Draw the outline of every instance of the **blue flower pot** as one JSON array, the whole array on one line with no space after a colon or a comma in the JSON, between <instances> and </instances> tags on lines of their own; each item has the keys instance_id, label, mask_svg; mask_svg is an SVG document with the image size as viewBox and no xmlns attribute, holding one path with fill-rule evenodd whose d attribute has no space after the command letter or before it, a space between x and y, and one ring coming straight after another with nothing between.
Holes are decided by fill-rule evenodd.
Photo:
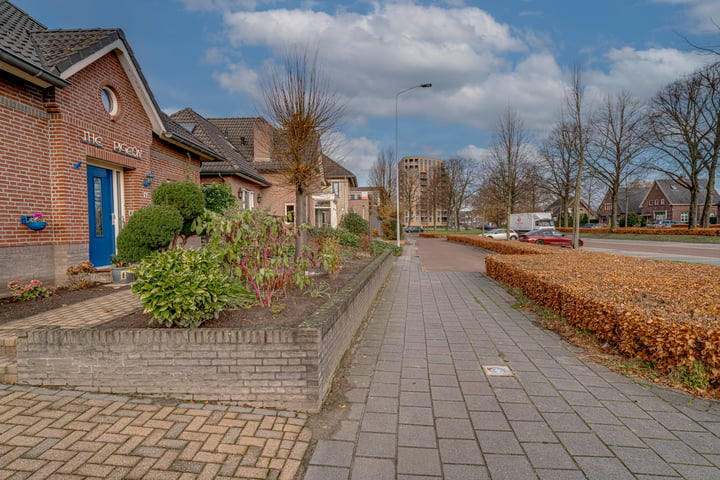
<instances>
[{"instance_id":1,"label":"blue flower pot","mask_svg":"<svg viewBox=\"0 0 720 480\"><path fill-rule=\"evenodd\" d=\"M32 230L36 231L43 230L46 226L46 222L29 222L25 224Z\"/></svg>"}]
</instances>

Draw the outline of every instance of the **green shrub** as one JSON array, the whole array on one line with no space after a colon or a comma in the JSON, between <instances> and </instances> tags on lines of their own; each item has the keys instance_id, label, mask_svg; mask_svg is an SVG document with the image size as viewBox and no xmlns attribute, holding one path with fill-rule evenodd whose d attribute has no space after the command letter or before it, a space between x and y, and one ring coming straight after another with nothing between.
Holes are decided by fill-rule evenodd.
<instances>
[{"instance_id":1,"label":"green shrub","mask_svg":"<svg viewBox=\"0 0 720 480\"><path fill-rule=\"evenodd\" d=\"M370 244L369 250L372 255L377 256L383 253L385 250L390 249L393 251L393 256L400 256L402 252L401 248L394 244L378 240L372 240Z\"/></svg>"},{"instance_id":2,"label":"green shrub","mask_svg":"<svg viewBox=\"0 0 720 480\"><path fill-rule=\"evenodd\" d=\"M214 318L226 307L248 299L247 291L230 280L227 274L221 268L221 257L205 249L176 249L164 252L157 252L145 258L132 270L137 279L132 288L133 292L139 294L145 313L152 313L152 320L167 327L177 326L195 329L205 321Z\"/></svg>"},{"instance_id":3,"label":"green shrub","mask_svg":"<svg viewBox=\"0 0 720 480\"><path fill-rule=\"evenodd\" d=\"M112 261L116 263L131 263L138 262L153 252L167 247L175 236L179 233L183 223L182 215L174 208L166 205L150 205L135 212L130 218L125 226L120 232L117 239L117 252Z\"/></svg>"},{"instance_id":4,"label":"green shrub","mask_svg":"<svg viewBox=\"0 0 720 480\"><path fill-rule=\"evenodd\" d=\"M337 235L340 245L357 248L359 247L359 236L344 229L337 229Z\"/></svg>"},{"instance_id":5,"label":"green shrub","mask_svg":"<svg viewBox=\"0 0 720 480\"><path fill-rule=\"evenodd\" d=\"M238 205L238 200L232 192L230 185L226 184L215 183L213 184L206 184L202 186L202 191L204 195L205 203L205 208L218 214L224 214L228 209Z\"/></svg>"},{"instance_id":6,"label":"green shrub","mask_svg":"<svg viewBox=\"0 0 720 480\"><path fill-rule=\"evenodd\" d=\"M358 214L354 212L349 212L343 216L340 222L339 227L348 231L358 236L370 233L369 222L364 219Z\"/></svg>"},{"instance_id":7,"label":"green shrub","mask_svg":"<svg viewBox=\"0 0 720 480\"><path fill-rule=\"evenodd\" d=\"M191 225L194 219L202 214L205 209L205 197L201 189L195 184L189 181L181 182L169 182L161 185L153 191L152 200L155 205L165 205L173 207L178 211L182 218L183 222L180 234L186 237L193 234Z\"/></svg>"},{"instance_id":8,"label":"green shrub","mask_svg":"<svg viewBox=\"0 0 720 480\"><path fill-rule=\"evenodd\" d=\"M223 258L232 275L244 282L248 289L254 292L261 306L271 306L275 296L285 294L287 287L293 281L298 288L303 288L311 281L305 275L309 262L306 251L300 256L297 262L293 260L295 249L295 240L298 234L297 228L291 225L286 225L283 218L269 216L260 210L241 210L231 217L223 218L215 216L199 228L206 232L207 246L217 252Z\"/></svg>"}]
</instances>

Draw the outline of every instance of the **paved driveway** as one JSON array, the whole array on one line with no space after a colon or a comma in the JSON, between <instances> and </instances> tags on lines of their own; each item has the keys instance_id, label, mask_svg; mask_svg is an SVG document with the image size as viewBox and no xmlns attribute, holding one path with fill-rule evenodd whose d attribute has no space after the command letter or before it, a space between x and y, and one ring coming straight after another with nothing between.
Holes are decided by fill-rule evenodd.
<instances>
[{"instance_id":1,"label":"paved driveway","mask_svg":"<svg viewBox=\"0 0 720 480\"><path fill-rule=\"evenodd\" d=\"M350 383L334 431L317 443L304 479L309 480L350 479L508 479L720 479L720 405L626 378L581 359L580 351L566 344L553 333L538 327L534 315L510 307L515 302L503 289L473 268L483 257L479 250L441 240L420 238L398 259L387 286L348 367L341 372Z\"/></svg>"}]
</instances>

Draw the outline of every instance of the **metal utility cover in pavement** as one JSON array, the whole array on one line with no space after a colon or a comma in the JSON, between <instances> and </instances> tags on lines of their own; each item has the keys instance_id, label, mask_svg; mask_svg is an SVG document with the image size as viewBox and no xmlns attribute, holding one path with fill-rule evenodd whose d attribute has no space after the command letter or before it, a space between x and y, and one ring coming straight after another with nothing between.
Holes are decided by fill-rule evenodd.
<instances>
[{"instance_id":1,"label":"metal utility cover in pavement","mask_svg":"<svg viewBox=\"0 0 720 480\"><path fill-rule=\"evenodd\" d=\"M509 367L503 366L483 366L485 373L489 376L513 376L513 374Z\"/></svg>"}]
</instances>

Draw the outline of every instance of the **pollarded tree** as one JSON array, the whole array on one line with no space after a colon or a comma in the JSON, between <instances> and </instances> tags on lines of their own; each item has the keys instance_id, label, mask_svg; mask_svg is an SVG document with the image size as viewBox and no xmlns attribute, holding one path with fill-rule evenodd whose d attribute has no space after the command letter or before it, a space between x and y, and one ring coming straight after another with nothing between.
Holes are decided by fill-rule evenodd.
<instances>
[{"instance_id":1,"label":"pollarded tree","mask_svg":"<svg viewBox=\"0 0 720 480\"><path fill-rule=\"evenodd\" d=\"M276 133L273 145L275 158L282 164L282 172L288 185L295 189L295 223L298 228L309 223L309 218L307 205L309 193L322 182L322 153L321 138L332 130L342 116L343 110L339 95L332 89L329 80L320 70L317 51L311 55L307 50L295 49L287 56L281 68L271 68L263 88L264 105L268 122L275 127ZM296 260L306 242L306 231L301 227L296 243Z\"/></svg>"}]
</instances>

